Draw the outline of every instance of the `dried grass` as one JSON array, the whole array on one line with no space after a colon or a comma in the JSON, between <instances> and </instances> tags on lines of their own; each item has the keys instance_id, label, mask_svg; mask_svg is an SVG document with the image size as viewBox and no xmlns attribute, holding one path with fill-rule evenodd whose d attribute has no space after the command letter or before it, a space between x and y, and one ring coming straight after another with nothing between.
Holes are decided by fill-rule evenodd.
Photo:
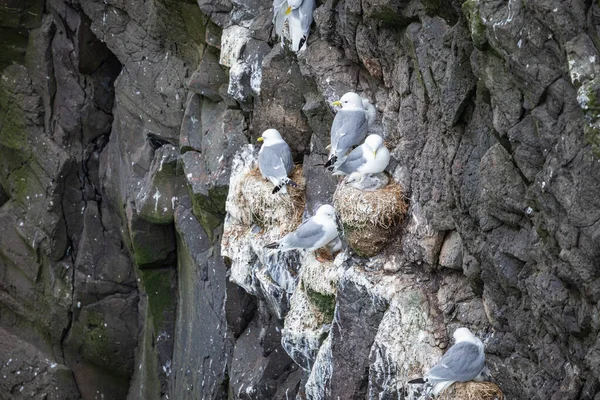
<instances>
[{"instance_id":1,"label":"dried grass","mask_svg":"<svg viewBox=\"0 0 600 400\"><path fill-rule=\"evenodd\" d=\"M394 237L393 233L402 221L408 207L400 185L392 181L386 187L373 191L362 191L349 185L339 184L333 196L334 205L344 226L344 232L349 245L361 256L368 257L375 255Z\"/></svg>"},{"instance_id":2,"label":"dried grass","mask_svg":"<svg viewBox=\"0 0 600 400\"><path fill-rule=\"evenodd\" d=\"M498 386L491 382L458 382L443 392L438 399L443 400L504 400L505 398L502 392Z\"/></svg>"},{"instance_id":3,"label":"dried grass","mask_svg":"<svg viewBox=\"0 0 600 400\"><path fill-rule=\"evenodd\" d=\"M391 181L386 187L373 191L363 191L355 188L349 185L343 184L338 185L333 197L334 205L342 220L346 224L351 225L354 229L361 230L376 226L388 230L393 228L402 222L402 219L408 208L408 206L403 195L401 186L395 182Z\"/></svg>"},{"instance_id":4,"label":"dried grass","mask_svg":"<svg viewBox=\"0 0 600 400\"><path fill-rule=\"evenodd\" d=\"M301 166L296 166L290 178L299 185L296 187L287 186L288 194L272 193L274 187L272 183L263 178L258 168L252 169L242 178L238 198L236 202L249 214L249 219L263 228L267 229L274 226L278 226L282 232L288 232L295 228L301 221L303 212L305 205L305 180L302 174L302 170Z\"/></svg>"}]
</instances>

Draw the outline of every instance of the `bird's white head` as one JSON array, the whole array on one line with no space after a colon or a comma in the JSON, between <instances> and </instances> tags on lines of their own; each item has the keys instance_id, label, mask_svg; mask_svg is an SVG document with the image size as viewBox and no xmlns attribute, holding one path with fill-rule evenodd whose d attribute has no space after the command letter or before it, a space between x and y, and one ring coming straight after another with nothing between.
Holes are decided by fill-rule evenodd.
<instances>
[{"instance_id":1,"label":"bird's white head","mask_svg":"<svg viewBox=\"0 0 600 400\"><path fill-rule=\"evenodd\" d=\"M383 138L380 136L376 134L371 134L365 139L365 143L373 152L375 156L377 151L380 147L384 145L383 142Z\"/></svg>"},{"instance_id":2,"label":"bird's white head","mask_svg":"<svg viewBox=\"0 0 600 400\"><path fill-rule=\"evenodd\" d=\"M298 8L302 5L303 1L304 0L288 0L287 2L289 7L288 9L289 11L288 13L286 9L286 14L288 14L293 10Z\"/></svg>"},{"instance_id":3,"label":"bird's white head","mask_svg":"<svg viewBox=\"0 0 600 400\"><path fill-rule=\"evenodd\" d=\"M456 343L461 342L469 342L477 344L481 343L481 341L467 328L461 327L456 330L453 335L454 338Z\"/></svg>"},{"instance_id":4,"label":"bird's white head","mask_svg":"<svg viewBox=\"0 0 600 400\"><path fill-rule=\"evenodd\" d=\"M263 134L257 140L260 142L264 141L265 145L267 145L283 141L282 137L279 131L275 129L268 129L263 132Z\"/></svg>"},{"instance_id":5,"label":"bird's white head","mask_svg":"<svg viewBox=\"0 0 600 400\"><path fill-rule=\"evenodd\" d=\"M353 92L348 92L341 97L339 101L332 103L335 106L340 106L344 109L363 109L363 103L361 97L357 94Z\"/></svg>"},{"instance_id":6,"label":"bird's white head","mask_svg":"<svg viewBox=\"0 0 600 400\"><path fill-rule=\"evenodd\" d=\"M320 218L330 219L335 220L335 211L334 207L328 204L323 204L325 205L320 206L316 213L316 216Z\"/></svg>"}]
</instances>

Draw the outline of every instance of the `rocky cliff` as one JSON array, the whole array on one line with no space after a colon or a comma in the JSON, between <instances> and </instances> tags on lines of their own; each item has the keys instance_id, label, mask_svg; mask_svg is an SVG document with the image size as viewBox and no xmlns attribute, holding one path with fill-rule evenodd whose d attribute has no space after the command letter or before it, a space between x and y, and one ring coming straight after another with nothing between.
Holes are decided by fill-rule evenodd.
<instances>
[{"instance_id":1,"label":"rocky cliff","mask_svg":"<svg viewBox=\"0 0 600 400\"><path fill-rule=\"evenodd\" d=\"M492 379L510 399L600 399L600 104L600 5L592 0L332 0L318 1L307 49L296 54L281 46L273 33L270 0L0 0L0 397L15 399L227 399L414 399L406 382L422 373L441 356L457 326L467 326L484 341ZM334 261L319 263L309 254L292 252L284 255L263 252L262 243L292 228L283 226L333 199L338 181L322 171L333 113L330 103L351 89L371 100L378 112L372 131L384 136L394 158L388 169L408 208L373 258L347 247ZM294 211L265 220L265 205L244 201L246 177L253 165L256 149L249 145L269 126L279 129L291 147L303 179L301 203L280 205Z\"/></svg>"}]
</instances>

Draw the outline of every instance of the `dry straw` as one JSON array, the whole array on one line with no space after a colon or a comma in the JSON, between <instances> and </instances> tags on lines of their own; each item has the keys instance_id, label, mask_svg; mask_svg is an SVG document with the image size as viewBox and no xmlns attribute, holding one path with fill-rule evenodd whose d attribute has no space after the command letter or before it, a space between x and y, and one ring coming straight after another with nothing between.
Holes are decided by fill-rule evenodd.
<instances>
[{"instance_id":1,"label":"dry straw","mask_svg":"<svg viewBox=\"0 0 600 400\"><path fill-rule=\"evenodd\" d=\"M496 384L489 382L461 382L455 384L440 395L439 400L506 400L501 390Z\"/></svg>"},{"instance_id":2,"label":"dry straw","mask_svg":"<svg viewBox=\"0 0 600 400\"><path fill-rule=\"evenodd\" d=\"M274 187L272 183L265 180L257 168L250 170L242 179L238 196L237 203L241 205L249 215L249 219L263 228L267 229L274 226L278 226L282 232L288 232L295 228L301 221L305 203L305 180L302 174L302 167L296 166L290 178L299 185L296 187L287 186L288 194L272 193Z\"/></svg>"},{"instance_id":3,"label":"dry straw","mask_svg":"<svg viewBox=\"0 0 600 400\"><path fill-rule=\"evenodd\" d=\"M376 226L388 230L392 229L400 223L407 210L408 206L403 195L401 186L394 182L392 182L383 188L373 191L362 191L344 183L339 184L334 195L334 205L342 221L346 224L357 230L362 230Z\"/></svg>"}]
</instances>

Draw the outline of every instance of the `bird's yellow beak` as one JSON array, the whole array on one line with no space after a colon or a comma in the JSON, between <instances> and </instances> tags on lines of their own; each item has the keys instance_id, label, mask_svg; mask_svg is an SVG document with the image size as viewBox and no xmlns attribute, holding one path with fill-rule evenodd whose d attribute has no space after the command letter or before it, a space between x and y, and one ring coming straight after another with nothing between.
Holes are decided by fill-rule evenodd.
<instances>
[{"instance_id":1,"label":"bird's yellow beak","mask_svg":"<svg viewBox=\"0 0 600 400\"><path fill-rule=\"evenodd\" d=\"M376 156L376 150L373 152L374 156L375 158Z\"/></svg>"},{"instance_id":2,"label":"bird's yellow beak","mask_svg":"<svg viewBox=\"0 0 600 400\"><path fill-rule=\"evenodd\" d=\"M334 106L342 106L342 104L339 100L334 102L331 104Z\"/></svg>"},{"instance_id":3,"label":"bird's yellow beak","mask_svg":"<svg viewBox=\"0 0 600 400\"><path fill-rule=\"evenodd\" d=\"M260 137L256 140L259 142L263 142L264 140L264 138L262 137Z\"/></svg>"},{"instance_id":4,"label":"bird's yellow beak","mask_svg":"<svg viewBox=\"0 0 600 400\"><path fill-rule=\"evenodd\" d=\"M288 7L285 12L285 14L286 16L290 14L292 10L292 8L290 7Z\"/></svg>"}]
</instances>

